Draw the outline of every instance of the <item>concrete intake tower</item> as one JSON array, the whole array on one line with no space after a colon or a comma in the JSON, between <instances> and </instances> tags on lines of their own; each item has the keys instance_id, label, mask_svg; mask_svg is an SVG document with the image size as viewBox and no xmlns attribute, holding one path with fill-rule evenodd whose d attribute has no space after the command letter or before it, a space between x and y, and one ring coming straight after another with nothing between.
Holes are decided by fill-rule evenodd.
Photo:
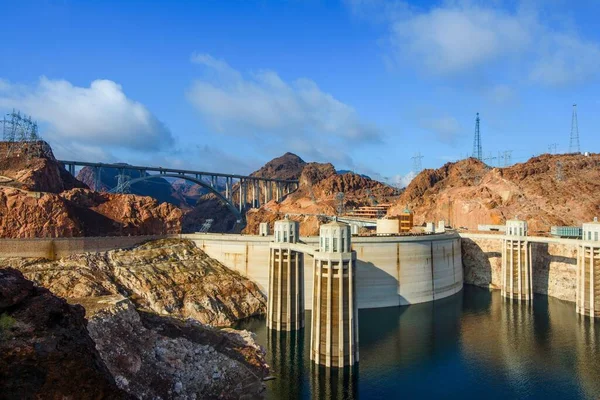
<instances>
[{"instance_id":1,"label":"concrete intake tower","mask_svg":"<svg viewBox=\"0 0 600 400\"><path fill-rule=\"evenodd\" d=\"M506 221L506 234L502 243L502 278L501 295L504 297L521 301L527 301L532 300L533 296L532 267L531 252L530 245L527 239L527 222L515 219Z\"/></svg>"},{"instance_id":2,"label":"concrete intake tower","mask_svg":"<svg viewBox=\"0 0 600 400\"><path fill-rule=\"evenodd\" d=\"M329 367L338 367L351 366L359 361L358 340L358 320L355 277L356 271L356 252L351 250L351 229L349 225L335 221L320 227L320 235L319 250L314 252L313 273L313 305L312 310L310 358L316 363Z\"/></svg>"},{"instance_id":3,"label":"concrete intake tower","mask_svg":"<svg viewBox=\"0 0 600 400\"><path fill-rule=\"evenodd\" d=\"M302 329L304 325L304 270L303 253L292 249L293 245L297 243L299 235L299 223L286 219L274 223L274 242L270 243L269 272L268 303L267 316L267 328L279 331L290 331Z\"/></svg>"},{"instance_id":4,"label":"concrete intake tower","mask_svg":"<svg viewBox=\"0 0 600 400\"><path fill-rule=\"evenodd\" d=\"M600 317L600 224L595 217L594 222L583 224L582 231L582 240L578 248L577 290L576 297L576 309L577 313L593 317Z\"/></svg>"}]
</instances>

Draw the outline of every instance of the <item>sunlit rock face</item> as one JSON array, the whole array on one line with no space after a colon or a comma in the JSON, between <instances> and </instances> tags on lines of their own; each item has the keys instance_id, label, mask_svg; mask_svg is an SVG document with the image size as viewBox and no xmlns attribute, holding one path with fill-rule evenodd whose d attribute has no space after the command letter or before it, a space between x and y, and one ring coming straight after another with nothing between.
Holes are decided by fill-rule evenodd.
<instances>
[{"instance_id":1,"label":"sunlit rock face","mask_svg":"<svg viewBox=\"0 0 600 400\"><path fill-rule=\"evenodd\" d=\"M2 260L0 265L13 266L40 285L48 288L57 295L71 299L120 294L129 297L136 306L153 311L158 314L194 319L202 323L218 326L229 326L239 319L266 312L266 300L257 285L208 256L190 241L175 239L166 239L147 243L128 250L120 250L91 254L79 254L55 261L39 260Z\"/></svg>"}]
</instances>

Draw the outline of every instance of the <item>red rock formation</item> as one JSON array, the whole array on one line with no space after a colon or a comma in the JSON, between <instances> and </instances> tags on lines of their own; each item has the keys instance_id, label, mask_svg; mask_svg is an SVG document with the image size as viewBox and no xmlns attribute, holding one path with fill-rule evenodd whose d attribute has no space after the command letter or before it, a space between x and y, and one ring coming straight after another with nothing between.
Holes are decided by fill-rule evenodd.
<instances>
[{"instance_id":1,"label":"red rock formation","mask_svg":"<svg viewBox=\"0 0 600 400\"><path fill-rule=\"evenodd\" d=\"M0 237L9 238L40 237L110 236L115 235L148 235L180 233L181 210L167 203L159 203L153 198L130 195L99 193L84 189L73 189L60 194L44 193L39 199L25 192L14 189L0 189Z\"/></svg>"},{"instance_id":2,"label":"red rock formation","mask_svg":"<svg viewBox=\"0 0 600 400\"><path fill-rule=\"evenodd\" d=\"M415 213L415 224L421 224L426 221L444 220L456 227L463 226L471 230L477 229L477 224L502 224L507 219L517 217L528 220L530 232L548 232L552 225L579 225L600 214L600 200L597 195L600 189L600 154L586 155L543 155L507 168L490 168L475 159L469 159L447 164L436 170L424 170L412 181L393 208L389 210L389 215L398 215L407 204ZM560 161L562 179L558 179L557 168Z\"/></svg>"},{"instance_id":3,"label":"red rock formation","mask_svg":"<svg viewBox=\"0 0 600 400\"><path fill-rule=\"evenodd\" d=\"M57 162L49 146L46 142L38 142L25 145L24 149L19 152L14 150L7 154L8 146L8 142L0 142L0 175L12 179L6 185L30 191L57 193L74 188L88 188L85 184L76 179L66 171L62 165Z\"/></svg>"},{"instance_id":4,"label":"red rock formation","mask_svg":"<svg viewBox=\"0 0 600 400\"><path fill-rule=\"evenodd\" d=\"M66 301L51 294L47 289L36 287L19 272L11 269L0 269L0 397L10 399L20 399L43 398L52 399L75 398L99 398L112 399L131 398L126 393L117 388L113 378L100 357L87 331L83 307L68 305Z\"/></svg>"},{"instance_id":5,"label":"red rock formation","mask_svg":"<svg viewBox=\"0 0 600 400\"><path fill-rule=\"evenodd\" d=\"M346 208L351 208L369 204L373 201L382 202L394 195L395 189L382 183L363 176L352 173L338 174L332 164L305 163L299 176L299 186L298 190L290 194L280 203L272 201L257 210L249 210L246 215L247 225L243 232L257 234L260 222L267 222L271 223L287 214L293 219L300 222L300 235L318 235L319 226L325 220L319 215L335 215L337 210L336 194L344 192L344 204Z\"/></svg>"}]
</instances>

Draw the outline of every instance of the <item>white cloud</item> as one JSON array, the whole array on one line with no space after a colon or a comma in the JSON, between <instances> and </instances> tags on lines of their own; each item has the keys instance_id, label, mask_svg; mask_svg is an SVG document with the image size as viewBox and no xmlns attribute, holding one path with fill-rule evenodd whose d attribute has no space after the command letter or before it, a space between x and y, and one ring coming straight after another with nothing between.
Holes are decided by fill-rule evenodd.
<instances>
[{"instance_id":1,"label":"white cloud","mask_svg":"<svg viewBox=\"0 0 600 400\"><path fill-rule=\"evenodd\" d=\"M410 183L416 176L417 175L414 171L410 171L405 175L397 175L392 178L392 185L396 187L401 188L407 187Z\"/></svg>"},{"instance_id":2,"label":"white cloud","mask_svg":"<svg viewBox=\"0 0 600 400\"><path fill-rule=\"evenodd\" d=\"M553 11L548 2L520 0L515 2L455 0L442 1L427 9L412 7L407 1L346 0L352 11L367 18L387 24L389 29L389 39L393 56L399 61L399 65L411 65L421 72L436 76L451 76L508 74L517 82L529 82L549 86L562 86L582 83L597 77L600 63L600 43L580 37L575 31L563 29L565 17L562 10ZM507 93L496 93L500 98Z\"/></svg>"},{"instance_id":3,"label":"white cloud","mask_svg":"<svg viewBox=\"0 0 600 400\"><path fill-rule=\"evenodd\" d=\"M485 92L485 95L492 103L500 105L508 104L514 100L516 96L513 88L508 85L502 84L494 85Z\"/></svg>"},{"instance_id":4,"label":"white cloud","mask_svg":"<svg viewBox=\"0 0 600 400\"><path fill-rule=\"evenodd\" d=\"M194 54L191 61L204 67L204 76L193 83L188 92L188 99L209 123L216 129L225 134L238 135L268 135L300 138L309 141L317 138L327 139L321 150L325 151L328 145L363 142L381 142L381 134L374 125L362 121L355 110L350 106L338 100L328 93L322 91L315 82L305 78L298 79L287 83L274 71L262 70L244 75L231 67L224 61L216 59L207 54Z\"/></svg>"},{"instance_id":5,"label":"white cloud","mask_svg":"<svg viewBox=\"0 0 600 400\"><path fill-rule=\"evenodd\" d=\"M65 80L54 80L43 77L34 85L23 85L13 84L3 81L0 85L0 108L10 109L16 108L32 116L35 120L48 125L48 130L42 133L45 138L56 142L71 143L87 148L96 147L107 147L144 150L158 150L173 144L173 138L169 130L142 104L128 98L123 91L121 86L111 80L95 80L87 87L78 87Z\"/></svg>"},{"instance_id":6,"label":"white cloud","mask_svg":"<svg viewBox=\"0 0 600 400\"><path fill-rule=\"evenodd\" d=\"M429 71L441 75L460 73L473 67L483 65L506 55L517 53L528 47L532 40L530 31L520 18L497 10L474 7L442 7L433 9L426 13L414 14L411 18L395 21L392 25L392 40L399 54L403 54L423 65Z\"/></svg>"},{"instance_id":7,"label":"white cloud","mask_svg":"<svg viewBox=\"0 0 600 400\"><path fill-rule=\"evenodd\" d=\"M452 116L443 116L441 117L427 118L420 121L421 126L435 134L437 139L442 143L451 144L455 143L457 138L461 132L461 127L459 122Z\"/></svg>"},{"instance_id":8,"label":"white cloud","mask_svg":"<svg viewBox=\"0 0 600 400\"><path fill-rule=\"evenodd\" d=\"M532 69L530 76L534 82L551 86L564 86L572 84L578 84L586 81L597 75L600 64L600 47L597 43L583 40L573 35L558 33L548 37L540 48L541 56Z\"/></svg>"}]
</instances>

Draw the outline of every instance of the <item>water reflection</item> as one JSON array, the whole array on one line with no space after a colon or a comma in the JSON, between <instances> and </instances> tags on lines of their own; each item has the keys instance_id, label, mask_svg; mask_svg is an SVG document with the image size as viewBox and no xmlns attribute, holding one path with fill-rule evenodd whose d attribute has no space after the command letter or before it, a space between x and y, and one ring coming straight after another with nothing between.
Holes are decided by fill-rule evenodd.
<instances>
[{"instance_id":1,"label":"water reflection","mask_svg":"<svg viewBox=\"0 0 600 400\"><path fill-rule=\"evenodd\" d=\"M524 398L596 399L600 397L600 323L575 314L574 304L536 295L532 304L512 302L500 297L500 293L467 286L463 293L431 303L410 306L359 311L359 332L360 362L357 368L338 371L312 365L309 358L310 324L301 332L284 333L268 332L262 319L246 321L240 327L256 332L258 341L268 348L268 360L278 380L268 382L268 397L280 399L292 398L347 399L394 398L400 396L410 398L483 398L491 399ZM310 312L305 319L310 321Z\"/></svg>"}]
</instances>

